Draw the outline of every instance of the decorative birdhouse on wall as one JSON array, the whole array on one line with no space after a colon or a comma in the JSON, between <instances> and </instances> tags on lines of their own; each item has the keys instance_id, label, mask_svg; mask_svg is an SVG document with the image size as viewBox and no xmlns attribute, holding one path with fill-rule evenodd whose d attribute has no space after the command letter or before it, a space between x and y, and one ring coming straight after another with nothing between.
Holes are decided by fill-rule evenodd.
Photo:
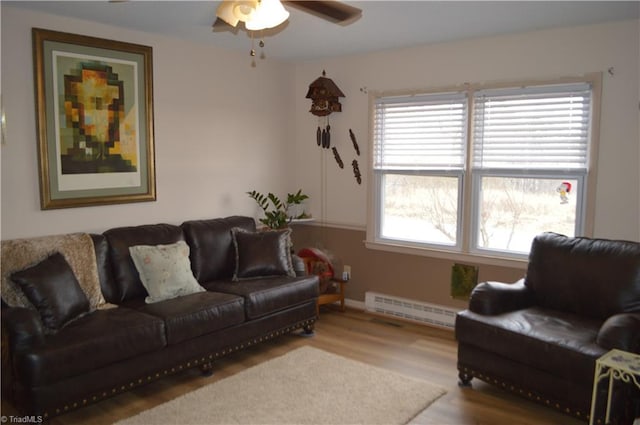
<instances>
[{"instance_id":1,"label":"decorative birdhouse on wall","mask_svg":"<svg viewBox=\"0 0 640 425\"><path fill-rule=\"evenodd\" d=\"M325 71L323 71L322 76L318 78L310 84L306 97L312 100L311 108L309 112L317 116L326 116L334 112L341 112L342 106L339 101L339 97L346 97L331 79L325 77L326 75Z\"/></svg>"}]
</instances>

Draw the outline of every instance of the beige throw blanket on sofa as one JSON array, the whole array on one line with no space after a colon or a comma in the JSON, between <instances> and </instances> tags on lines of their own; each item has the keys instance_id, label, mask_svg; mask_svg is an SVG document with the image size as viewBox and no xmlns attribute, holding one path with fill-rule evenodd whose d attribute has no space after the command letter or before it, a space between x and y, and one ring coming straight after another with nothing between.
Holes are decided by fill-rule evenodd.
<instances>
[{"instance_id":1,"label":"beige throw blanket on sofa","mask_svg":"<svg viewBox=\"0 0 640 425\"><path fill-rule=\"evenodd\" d=\"M90 235L85 233L70 234L1 241L1 297L9 306L34 308L17 285L10 278L10 274L36 264L45 259L52 254L59 252L63 255L73 271L90 304L90 310L94 312L99 306L103 309L105 301L101 291L93 242Z\"/></svg>"}]
</instances>

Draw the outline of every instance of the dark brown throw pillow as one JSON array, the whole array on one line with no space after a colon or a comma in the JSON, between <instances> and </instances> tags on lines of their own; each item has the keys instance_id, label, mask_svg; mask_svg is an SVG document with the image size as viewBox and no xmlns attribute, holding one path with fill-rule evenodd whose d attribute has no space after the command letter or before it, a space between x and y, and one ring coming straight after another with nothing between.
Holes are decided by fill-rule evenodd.
<instances>
[{"instance_id":1,"label":"dark brown throw pillow","mask_svg":"<svg viewBox=\"0 0 640 425\"><path fill-rule=\"evenodd\" d=\"M292 263L291 252L290 229L250 232L240 228L232 228L232 234L236 257L236 265L233 277L234 282L243 279L276 276L295 276Z\"/></svg>"},{"instance_id":2,"label":"dark brown throw pillow","mask_svg":"<svg viewBox=\"0 0 640 425\"><path fill-rule=\"evenodd\" d=\"M34 306L40 314L43 325L51 331L57 331L76 318L90 311L90 303L81 288L71 268L62 254L55 253L39 263L26 269L13 273L9 278L19 285L27 298Z\"/></svg>"}]
</instances>

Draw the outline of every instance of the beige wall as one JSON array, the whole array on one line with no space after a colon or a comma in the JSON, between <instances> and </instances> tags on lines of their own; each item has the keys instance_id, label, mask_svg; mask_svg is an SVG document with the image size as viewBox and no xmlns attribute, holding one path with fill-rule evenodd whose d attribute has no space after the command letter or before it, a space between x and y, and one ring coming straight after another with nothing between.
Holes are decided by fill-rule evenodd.
<instances>
[{"instance_id":1,"label":"beige wall","mask_svg":"<svg viewBox=\"0 0 640 425\"><path fill-rule=\"evenodd\" d=\"M7 142L1 147L2 163L2 239L79 231L102 231L114 226L161 222L180 223L186 219L216 217L234 214L255 215L255 203L243 193L252 189L285 192L295 189L288 184L286 149L291 134L289 117L293 110L292 66L274 61L262 61L257 68L251 68L248 55L228 52L211 46L189 43L179 40L18 9L2 4L2 98L7 120ZM31 32L32 26L148 45L153 48L157 202L41 211L39 201Z\"/></svg>"},{"instance_id":2,"label":"beige wall","mask_svg":"<svg viewBox=\"0 0 640 425\"><path fill-rule=\"evenodd\" d=\"M468 305L466 301L451 298L450 293L451 268L454 262L450 260L394 253L368 249L364 245L365 232L361 230L353 230L331 227L324 227L298 224L293 226L293 234L294 249L298 251L305 247L315 247L323 250L331 255L337 274L341 275L344 264L350 265L352 269L352 278L346 286L346 297L351 300L364 302L366 290L463 309ZM524 270L484 265L477 263L465 263L479 266L479 281L492 280L511 283L524 276Z\"/></svg>"}]
</instances>

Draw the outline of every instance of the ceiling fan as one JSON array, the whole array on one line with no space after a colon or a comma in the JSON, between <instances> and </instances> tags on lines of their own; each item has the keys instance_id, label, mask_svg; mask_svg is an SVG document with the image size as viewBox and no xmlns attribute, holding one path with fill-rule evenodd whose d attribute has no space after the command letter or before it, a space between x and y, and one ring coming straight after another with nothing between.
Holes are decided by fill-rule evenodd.
<instances>
[{"instance_id":1,"label":"ceiling fan","mask_svg":"<svg viewBox=\"0 0 640 425\"><path fill-rule=\"evenodd\" d=\"M297 0L261 0L245 1L223 0L220 4L216 13L217 18L213 24L213 30L222 30L236 27L239 21L244 22L246 29L251 30L270 28L277 26L286 20L290 14L281 6L284 4L334 23L342 25L347 25L359 18L362 14L362 10L358 8L336 0L313 0L309 1ZM259 7L268 7L279 9L275 13L279 17L269 24L256 23L254 18Z\"/></svg>"}]
</instances>

